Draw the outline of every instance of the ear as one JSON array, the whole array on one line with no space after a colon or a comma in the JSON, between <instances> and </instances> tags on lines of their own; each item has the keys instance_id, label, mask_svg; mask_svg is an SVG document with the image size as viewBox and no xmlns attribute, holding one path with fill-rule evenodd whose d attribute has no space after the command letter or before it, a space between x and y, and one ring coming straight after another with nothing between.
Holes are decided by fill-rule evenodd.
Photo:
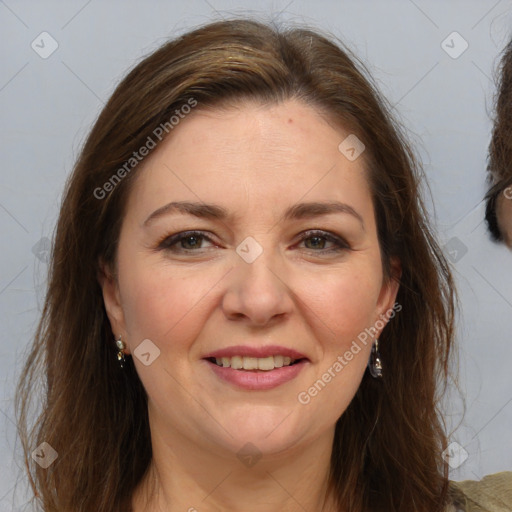
<instances>
[{"instance_id":1,"label":"ear","mask_svg":"<svg viewBox=\"0 0 512 512\"><path fill-rule=\"evenodd\" d=\"M390 318L392 318L394 314L402 309L401 304L395 307L396 299L400 285L400 280L402 273L401 262L396 258L392 258L390 265L390 275L384 278L377 304L377 310L378 318L384 322L384 326L377 330L376 338L378 338Z\"/></svg>"},{"instance_id":2,"label":"ear","mask_svg":"<svg viewBox=\"0 0 512 512\"><path fill-rule=\"evenodd\" d=\"M109 319L113 335L117 339L121 335L125 335L126 329L124 314L121 302L120 294L117 277L110 267L101 260L99 266L98 281L102 289L103 298L107 315ZM127 348L124 353L128 353Z\"/></svg>"}]
</instances>

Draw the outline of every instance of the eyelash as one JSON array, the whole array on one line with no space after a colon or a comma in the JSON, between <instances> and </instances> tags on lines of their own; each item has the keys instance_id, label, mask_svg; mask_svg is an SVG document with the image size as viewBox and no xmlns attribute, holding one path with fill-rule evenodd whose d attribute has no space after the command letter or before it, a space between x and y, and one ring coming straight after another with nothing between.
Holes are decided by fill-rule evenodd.
<instances>
[{"instance_id":1,"label":"eyelash","mask_svg":"<svg viewBox=\"0 0 512 512\"><path fill-rule=\"evenodd\" d=\"M197 252L193 249L182 249L178 251L172 248L175 245L183 240L192 237L196 237L214 243L212 239L201 231L185 231L169 236L165 236L157 245L157 249L171 252L180 252L182 251L186 253ZM308 230L302 234L299 243L312 238L322 238L334 244L336 248L328 249L321 249L319 250L311 249L306 250L317 253L336 253L348 250L350 250L349 244L343 239L323 231L317 230Z\"/></svg>"}]
</instances>

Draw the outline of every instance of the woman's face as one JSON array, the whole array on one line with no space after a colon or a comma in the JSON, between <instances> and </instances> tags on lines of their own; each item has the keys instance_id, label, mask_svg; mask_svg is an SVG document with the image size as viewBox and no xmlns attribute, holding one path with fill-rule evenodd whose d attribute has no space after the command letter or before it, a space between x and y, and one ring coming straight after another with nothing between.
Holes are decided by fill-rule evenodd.
<instances>
[{"instance_id":1,"label":"woman's face","mask_svg":"<svg viewBox=\"0 0 512 512\"><path fill-rule=\"evenodd\" d=\"M512 185L503 190L503 191L496 200L496 215L499 229L505 243L512 250Z\"/></svg>"},{"instance_id":2,"label":"woman's face","mask_svg":"<svg viewBox=\"0 0 512 512\"><path fill-rule=\"evenodd\" d=\"M373 335L382 329L382 316L393 307L397 290L396 281L384 281L374 213L362 156L351 162L337 147L349 135L330 125L310 107L294 100L271 107L247 102L226 110L194 111L178 125L146 161L130 193L118 248L118 280L103 279L104 298L114 334L122 334L147 394L152 432L171 442L179 438L209 451L236 452L249 441L264 453L276 453L309 442L331 430L356 393L368 362ZM265 370L287 363L286 357L301 360L292 366ZM217 366L215 357L234 367ZM353 150L345 153L353 160ZM256 364L263 369L247 369Z\"/></svg>"}]
</instances>

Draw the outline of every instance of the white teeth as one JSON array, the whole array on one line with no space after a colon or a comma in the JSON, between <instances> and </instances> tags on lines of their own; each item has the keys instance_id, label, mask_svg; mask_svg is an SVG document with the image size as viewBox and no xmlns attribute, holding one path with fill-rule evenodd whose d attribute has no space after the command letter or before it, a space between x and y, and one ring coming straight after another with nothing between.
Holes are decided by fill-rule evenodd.
<instances>
[{"instance_id":1,"label":"white teeth","mask_svg":"<svg viewBox=\"0 0 512 512\"><path fill-rule=\"evenodd\" d=\"M243 367L243 358L239 356L235 356L231 358L231 368L236 369L242 369Z\"/></svg>"},{"instance_id":2,"label":"white teeth","mask_svg":"<svg viewBox=\"0 0 512 512\"><path fill-rule=\"evenodd\" d=\"M253 357L248 357L244 356L243 359L243 369L247 370L251 370L258 369L258 359Z\"/></svg>"},{"instance_id":3,"label":"white teeth","mask_svg":"<svg viewBox=\"0 0 512 512\"><path fill-rule=\"evenodd\" d=\"M275 366L274 361L274 356L270 356L265 358L261 358L257 360L259 370L270 370L274 369Z\"/></svg>"},{"instance_id":4,"label":"white teeth","mask_svg":"<svg viewBox=\"0 0 512 512\"><path fill-rule=\"evenodd\" d=\"M275 356L270 356L263 358L259 358L243 356L224 357L215 359L217 366L230 367L237 370L259 370L268 371L285 366L289 366L294 360L288 356L277 355Z\"/></svg>"},{"instance_id":5,"label":"white teeth","mask_svg":"<svg viewBox=\"0 0 512 512\"><path fill-rule=\"evenodd\" d=\"M274 357L274 366L277 367L282 367L284 364L284 357L279 355L275 356Z\"/></svg>"}]
</instances>

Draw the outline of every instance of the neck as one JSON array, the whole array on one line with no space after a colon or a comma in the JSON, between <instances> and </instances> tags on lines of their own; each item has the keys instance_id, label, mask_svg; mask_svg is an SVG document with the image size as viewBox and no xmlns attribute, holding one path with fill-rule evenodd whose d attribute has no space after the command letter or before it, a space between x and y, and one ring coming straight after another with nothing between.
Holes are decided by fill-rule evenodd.
<instances>
[{"instance_id":1,"label":"neck","mask_svg":"<svg viewBox=\"0 0 512 512\"><path fill-rule=\"evenodd\" d=\"M132 502L132 512L218 512L228 510L235 512L247 511L256 512L302 512L307 509L322 512L332 512L336 511L334 496L328 482L334 428L310 442L298 443L292 448L279 453L260 453L256 447L246 446L247 455L243 456L206 443L200 446L192 439L175 431L152 429L153 459L145 476L135 491ZM166 437L154 434L154 432L166 432Z\"/></svg>"}]
</instances>

